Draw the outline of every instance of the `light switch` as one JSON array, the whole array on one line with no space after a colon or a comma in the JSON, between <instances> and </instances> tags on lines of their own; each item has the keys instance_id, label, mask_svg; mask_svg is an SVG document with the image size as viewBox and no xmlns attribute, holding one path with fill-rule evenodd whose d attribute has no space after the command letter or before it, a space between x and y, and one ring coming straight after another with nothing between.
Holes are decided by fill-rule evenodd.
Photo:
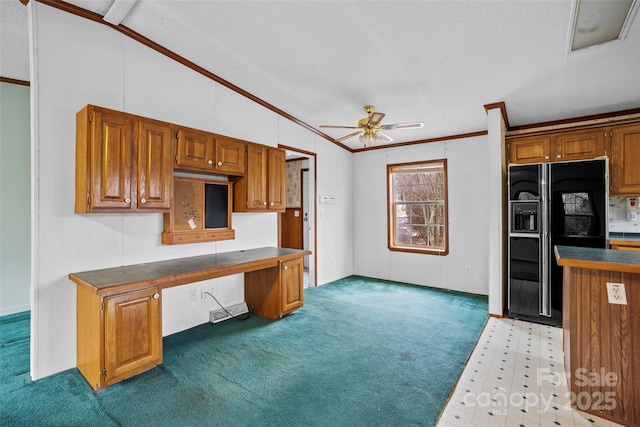
<instances>
[{"instance_id":1,"label":"light switch","mask_svg":"<svg viewBox=\"0 0 640 427\"><path fill-rule=\"evenodd\" d=\"M623 283L611 283L607 282L606 284L607 288L608 300L610 304L616 304L627 305L627 301L626 297L625 288Z\"/></svg>"},{"instance_id":2,"label":"light switch","mask_svg":"<svg viewBox=\"0 0 640 427\"><path fill-rule=\"evenodd\" d=\"M300 217L300 211L294 211L294 217Z\"/></svg>"}]
</instances>

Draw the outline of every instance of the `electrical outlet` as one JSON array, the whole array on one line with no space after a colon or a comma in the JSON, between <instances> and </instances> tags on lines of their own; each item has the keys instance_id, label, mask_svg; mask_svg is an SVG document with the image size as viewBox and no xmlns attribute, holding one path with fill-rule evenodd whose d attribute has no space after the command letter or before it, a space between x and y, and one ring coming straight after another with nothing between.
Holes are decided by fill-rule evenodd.
<instances>
[{"instance_id":1,"label":"electrical outlet","mask_svg":"<svg viewBox=\"0 0 640 427\"><path fill-rule=\"evenodd\" d=\"M194 289L190 289L189 294L189 301L197 301L197 289L193 288Z\"/></svg>"},{"instance_id":2,"label":"electrical outlet","mask_svg":"<svg viewBox=\"0 0 640 427\"><path fill-rule=\"evenodd\" d=\"M613 304L617 304L626 305L627 303L625 288L623 283L612 283L606 282L608 298L609 303Z\"/></svg>"}]
</instances>

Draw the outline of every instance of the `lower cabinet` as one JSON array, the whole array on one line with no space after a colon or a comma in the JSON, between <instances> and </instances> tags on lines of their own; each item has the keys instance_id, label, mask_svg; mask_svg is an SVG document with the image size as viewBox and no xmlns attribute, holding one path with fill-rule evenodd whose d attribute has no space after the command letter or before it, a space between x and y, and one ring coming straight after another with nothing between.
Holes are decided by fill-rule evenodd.
<instances>
[{"instance_id":1,"label":"lower cabinet","mask_svg":"<svg viewBox=\"0 0 640 427\"><path fill-rule=\"evenodd\" d=\"M635 251L640 252L640 241L635 241L615 240L610 240L609 243L611 249L618 250Z\"/></svg>"},{"instance_id":2,"label":"lower cabinet","mask_svg":"<svg viewBox=\"0 0 640 427\"><path fill-rule=\"evenodd\" d=\"M304 302L303 283L303 259L299 258L294 260L282 261L276 267L245 273L245 300L250 311L267 318L275 320L302 307Z\"/></svg>"},{"instance_id":3,"label":"lower cabinet","mask_svg":"<svg viewBox=\"0 0 640 427\"><path fill-rule=\"evenodd\" d=\"M101 296L81 286L77 286L77 366L95 391L155 367L162 362L161 297L157 286L113 295Z\"/></svg>"}]
</instances>

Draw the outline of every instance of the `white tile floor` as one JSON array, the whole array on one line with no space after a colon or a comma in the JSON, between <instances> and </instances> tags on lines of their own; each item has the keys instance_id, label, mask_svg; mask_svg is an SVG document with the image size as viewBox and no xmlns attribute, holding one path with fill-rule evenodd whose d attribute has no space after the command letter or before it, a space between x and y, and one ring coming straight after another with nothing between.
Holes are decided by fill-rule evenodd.
<instances>
[{"instance_id":1,"label":"white tile floor","mask_svg":"<svg viewBox=\"0 0 640 427\"><path fill-rule=\"evenodd\" d=\"M562 347L562 329L508 318L500 319L491 317L488 322L438 422L438 427L464 426L480 427L485 426L527 427L540 426L604 426L611 427L619 425L571 408L569 390L564 379L564 359Z\"/></svg>"}]
</instances>

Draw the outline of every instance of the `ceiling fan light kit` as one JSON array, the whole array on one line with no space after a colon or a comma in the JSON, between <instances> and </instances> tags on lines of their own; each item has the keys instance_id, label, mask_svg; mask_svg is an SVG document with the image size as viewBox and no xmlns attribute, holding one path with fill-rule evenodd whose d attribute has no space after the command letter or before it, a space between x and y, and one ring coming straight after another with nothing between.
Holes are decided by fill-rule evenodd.
<instances>
[{"instance_id":1,"label":"ceiling fan light kit","mask_svg":"<svg viewBox=\"0 0 640 427\"><path fill-rule=\"evenodd\" d=\"M361 143L366 147L370 147L374 144L389 143L394 139L385 134L382 130L393 130L402 129L423 128L424 122L417 122L401 123L385 125L380 124L385 115L384 113L374 111L375 107L371 105L367 105L363 108L367 114L367 117L360 119L357 126L347 126L325 125L319 127L324 128L358 129L358 131L335 140L340 142L358 135Z\"/></svg>"}]
</instances>

